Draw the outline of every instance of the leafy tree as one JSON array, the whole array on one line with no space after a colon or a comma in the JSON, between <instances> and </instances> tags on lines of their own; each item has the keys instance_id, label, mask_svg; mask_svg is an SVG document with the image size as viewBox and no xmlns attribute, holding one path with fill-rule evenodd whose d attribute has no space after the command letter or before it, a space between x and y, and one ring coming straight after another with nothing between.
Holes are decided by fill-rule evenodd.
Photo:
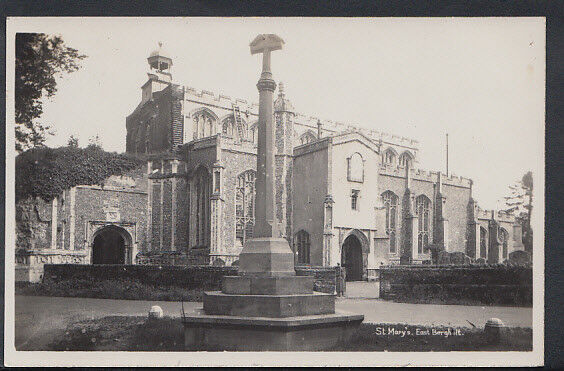
<instances>
[{"instance_id":1,"label":"leafy tree","mask_svg":"<svg viewBox=\"0 0 564 371\"><path fill-rule=\"evenodd\" d=\"M97 134L94 136L89 138L89 144L87 148L93 148L91 147L102 149L102 143L100 138L98 134Z\"/></svg>"},{"instance_id":2,"label":"leafy tree","mask_svg":"<svg viewBox=\"0 0 564 371\"><path fill-rule=\"evenodd\" d=\"M76 50L65 45L60 36L50 36L40 33L16 33L15 90L16 151L21 152L27 149L43 145L48 135L53 134L50 126L35 121L43 114L43 97L53 97L57 91L57 83L56 78L62 77L66 73L71 73L80 69L80 61L87 57Z\"/></svg>"},{"instance_id":3,"label":"leafy tree","mask_svg":"<svg viewBox=\"0 0 564 371\"><path fill-rule=\"evenodd\" d=\"M505 211L515 214L516 218L522 226L523 234L523 242L526 251L532 252L532 244L533 232L531 226L531 219L533 196L533 181L532 172L528 171L520 180L514 184L509 186L510 194L504 198L506 207Z\"/></svg>"},{"instance_id":4,"label":"leafy tree","mask_svg":"<svg viewBox=\"0 0 564 371\"><path fill-rule=\"evenodd\" d=\"M79 146L79 142L78 138L77 138L73 135L71 135L68 140L67 142L67 146L75 148L78 148Z\"/></svg>"}]
</instances>

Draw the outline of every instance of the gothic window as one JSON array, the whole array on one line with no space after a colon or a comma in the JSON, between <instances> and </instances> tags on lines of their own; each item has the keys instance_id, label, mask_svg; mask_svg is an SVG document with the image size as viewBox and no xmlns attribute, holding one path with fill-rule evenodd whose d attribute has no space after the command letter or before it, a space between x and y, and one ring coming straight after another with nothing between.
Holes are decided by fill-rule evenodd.
<instances>
[{"instance_id":1,"label":"gothic window","mask_svg":"<svg viewBox=\"0 0 564 371\"><path fill-rule=\"evenodd\" d=\"M386 164L394 164L396 160L396 154L393 149L390 148L384 152L383 161Z\"/></svg>"},{"instance_id":2,"label":"gothic window","mask_svg":"<svg viewBox=\"0 0 564 371\"><path fill-rule=\"evenodd\" d=\"M408 152L404 152L399 158L399 162L400 166L404 167L409 166L411 167L413 162L413 156Z\"/></svg>"},{"instance_id":3,"label":"gothic window","mask_svg":"<svg viewBox=\"0 0 564 371\"><path fill-rule=\"evenodd\" d=\"M299 140L301 146L302 145L307 144L312 142L316 140L316 138L312 132L308 131L306 133L302 134Z\"/></svg>"},{"instance_id":4,"label":"gothic window","mask_svg":"<svg viewBox=\"0 0 564 371\"><path fill-rule=\"evenodd\" d=\"M196 199L196 245L200 247L206 247L209 245L210 227L210 202L211 178L208 172L205 168L201 167L197 170L195 177Z\"/></svg>"},{"instance_id":5,"label":"gothic window","mask_svg":"<svg viewBox=\"0 0 564 371\"><path fill-rule=\"evenodd\" d=\"M297 249L296 249L298 257L298 263L305 264L310 264L310 238L309 233L301 229L296 235L296 245Z\"/></svg>"},{"instance_id":6,"label":"gothic window","mask_svg":"<svg viewBox=\"0 0 564 371\"><path fill-rule=\"evenodd\" d=\"M364 173L363 168L363 159L361 155L357 152L347 159L348 163L348 181L363 182Z\"/></svg>"},{"instance_id":7,"label":"gothic window","mask_svg":"<svg viewBox=\"0 0 564 371\"><path fill-rule=\"evenodd\" d=\"M508 255L508 233L504 228L500 228L499 235L500 241L502 245L502 255L504 259L507 259Z\"/></svg>"},{"instance_id":8,"label":"gothic window","mask_svg":"<svg viewBox=\"0 0 564 371\"><path fill-rule=\"evenodd\" d=\"M223 120L222 125L222 133L226 136L230 137L234 137L235 133L234 120L232 116L230 116Z\"/></svg>"},{"instance_id":9,"label":"gothic window","mask_svg":"<svg viewBox=\"0 0 564 371\"><path fill-rule=\"evenodd\" d=\"M351 209L354 210L358 210L358 206L359 190L352 190L351 195Z\"/></svg>"},{"instance_id":10,"label":"gothic window","mask_svg":"<svg viewBox=\"0 0 564 371\"><path fill-rule=\"evenodd\" d=\"M238 176L235 202L236 218L236 237L238 242L242 247L247 239L252 238L255 221L255 184L256 172L253 170L248 170Z\"/></svg>"},{"instance_id":11,"label":"gothic window","mask_svg":"<svg viewBox=\"0 0 564 371\"><path fill-rule=\"evenodd\" d=\"M251 135L250 141L251 139L253 143L257 144L258 140L258 124L256 123L250 127L250 137Z\"/></svg>"},{"instance_id":12,"label":"gothic window","mask_svg":"<svg viewBox=\"0 0 564 371\"><path fill-rule=\"evenodd\" d=\"M484 227L480 227L480 258L482 258L486 259L487 257L487 231Z\"/></svg>"},{"instance_id":13,"label":"gothic window","mask_svg":"<svg viewBox=\"0 0 564 371\"><path fill-rule=\"evenodd\" d=\"M421 195L416 198L416 213L418 216L418 254L428 253L429 249L431 222L431 202L429 198L425 195Z\"/></svg>"},{"instance_id":14,"label":"gothic window","mask_svg":"<svg viewBox=\"0 0 564 371\"><path fill-rule=\"evenodd\" d=\"M193 139L200 139L206 137L211 136L215 134L215 119L207 110L202 110L197 112L192 115L194 127L193 134L194 132Z\"/></svg>"},{"instance_id":15,"label":"gothic window","mask_svg":"<svg viewBox=\"0 0 564 371\"><path fill-rule=\"evenodd\" d=\"M397 254L397 235L398 213L399 197L391 191L385 191L382 195L382 200L384 205L386 209L386 232L390 239L390 253Z\"/></svg>"}]
</instances>

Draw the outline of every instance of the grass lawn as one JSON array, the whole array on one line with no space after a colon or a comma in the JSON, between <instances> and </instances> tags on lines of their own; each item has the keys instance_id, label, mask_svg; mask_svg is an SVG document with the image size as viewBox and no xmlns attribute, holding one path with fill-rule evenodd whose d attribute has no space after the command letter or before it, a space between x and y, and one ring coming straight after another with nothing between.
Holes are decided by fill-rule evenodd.
<instances>
[{"instance_id":1,"label":"grass lawn","mask_svg":"<svg viewBox=\"0 0 564 371\"><path fill-rule=\"evenodd\" d=\"M532 330L528 328L507 328L501 343L495 346L489 345L484 340L481 329L460 328L450 328L451 335L447 336L448 327L409 326L398 324L362 324L356 336L349 342L336 347L331 351L501 351L532 351ZM57 340L48 345L48 350L137 351L183 351L183 326L179 318L166 318L150 321L145 317L112 316L94 320L85 320L74 323L58 333ZM394 335L390 334L390 329L396 330ZM401 336L401 331L406 331L405 335ZM437 331L445 331L437 335ZM424 331L430 331L427 336ZM453 335L458 331L460 335ZM435 335L431 334L435 329Z\"/></svg>"},{"instance_id":2,"label":"grass lawn","mask_svg":"<svg viewBox=\"0 0 564 371\"><path fill-rule=\"evenodd\" d=\"M165 287L151 286L136 282L129 281L72 279L73 280L55 281L51 281L36 283L32 283L16 282L15 295L22 295L44 296L63 297L74 297L116 299L170 301L201 302L203 299L203 289L188 289L176 287Z\"/></svg>"}]
</instances>

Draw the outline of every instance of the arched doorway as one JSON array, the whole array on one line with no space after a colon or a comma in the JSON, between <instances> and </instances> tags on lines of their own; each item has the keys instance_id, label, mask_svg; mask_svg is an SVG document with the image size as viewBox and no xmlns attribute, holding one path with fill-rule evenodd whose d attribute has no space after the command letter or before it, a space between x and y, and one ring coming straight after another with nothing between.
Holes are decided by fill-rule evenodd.
<instances>
[{"instance_id":1,"label":"arched doorway","mask_svg":"<svg viewBox=\"0 0 564 371\"><path fill-rule=\"evenodd\" d=\"M122 264L131 263L128 254L130 249L131 239L128 232L121 228L114 226L108 226L102 228L94 234L92 246L92 264Z\"/></svg>"},{"instance_id":2,"label":"arched doorway","mask_svg":"<svg viewBox=\"0 0 564 371\"><path fill-rule=\"evenodd\" d=\"M342 247L341 264L346 270L346 281L358 281L363 279L363 266L362 247L361 243L355 234L350 234L345 240Z\"/></svg>"}]
</instances>

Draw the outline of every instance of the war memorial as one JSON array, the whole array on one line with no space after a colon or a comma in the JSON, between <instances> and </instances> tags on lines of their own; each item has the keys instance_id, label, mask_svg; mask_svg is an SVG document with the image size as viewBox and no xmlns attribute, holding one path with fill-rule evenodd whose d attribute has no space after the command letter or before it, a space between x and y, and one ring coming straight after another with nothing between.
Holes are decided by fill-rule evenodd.
<instances>
[{"instance_id":1,"label":"war memorial","mask_svg":"<svg viewBox=\"0 0 564 371\"><path fill-rule=\"evenodd\" d=\"M319 350L329 348L352 336L365 316L335 313L335 295L313 292L313 277L296 276L294 268L294 255L286 239L280 237L275 216L275 188L274 147L275 141L273 117L273 93L276 87L270 68L271 52L282 49L284 41L274 34L263 34L257 36L250 45L251 54L263 53L262 73L257 85L259 92L259 109L257 175L256 218L254 237L248 240L239 256L239 267L238 276L225 276L221 292L208 292L204 294L203 312L199 314L190 314L182 318L185 328L185 345L209 347L230 350Z\"/></svg>"}]
</instances>

